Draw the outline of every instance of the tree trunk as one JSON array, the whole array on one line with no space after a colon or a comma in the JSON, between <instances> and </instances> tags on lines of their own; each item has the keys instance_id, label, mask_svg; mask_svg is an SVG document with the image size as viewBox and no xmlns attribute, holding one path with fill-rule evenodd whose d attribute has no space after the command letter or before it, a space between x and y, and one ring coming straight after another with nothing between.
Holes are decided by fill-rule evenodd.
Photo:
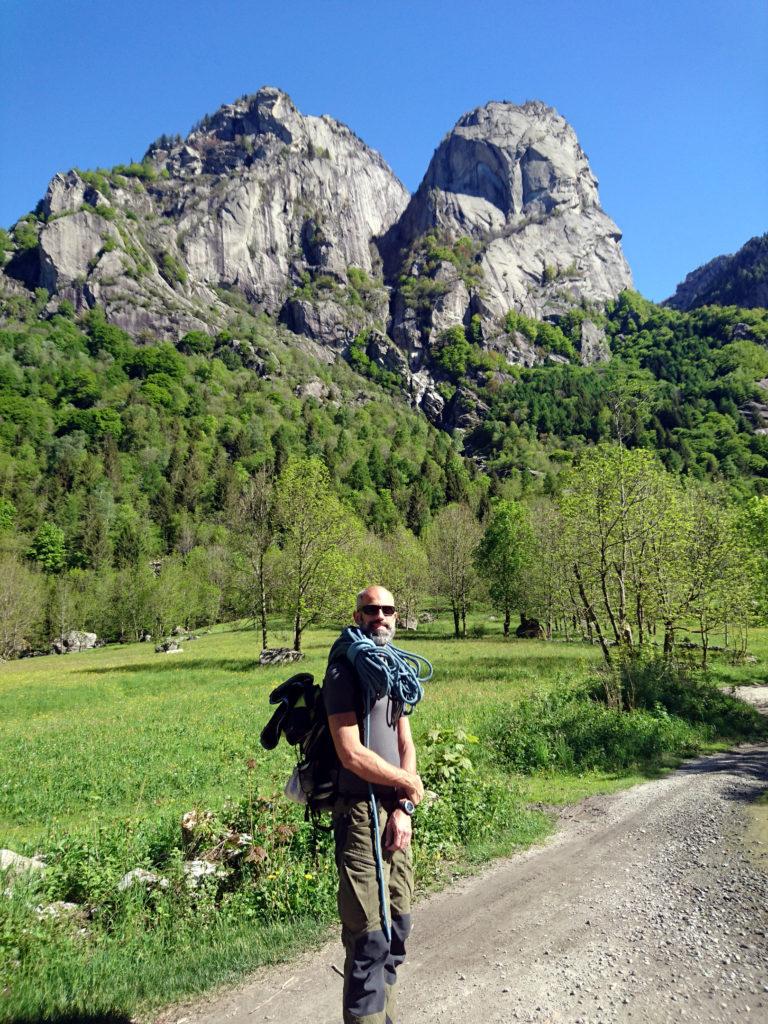
<instances>
[{"instance_id":1,"label":"tree trunk","mask_svg":"<svg viewBox=\"0 0 768 1024\"><path fill-rule=\"evenodd\" d=\"M508 638L510 629L510 617L511 615L509 607L506 607L503 628L503 632L504 638Z\"/></svg>"},{"instance_id":2,"label":"tree trunk","mask_svg":"<svg viewBox=\"0 0 768 1024\"><path fill-rule=\"evenodd\" d=\"M460 639L460 618L458 605L454 602L452 602L452 608L454 623L454 634L456 639Z\"/></svg>"},{"instance_id":3,"label":"tree trunk","mask_svg":"<svg viewBox=\"0 0 768 1024\"><path fill-rule=\"evenodd\" d=\"M665 628L663 649L664 655L668 657L672 654L674 646L674 629L672 621L666 621L664 624Z\"/></svg>"},{"instance_id":4,"label":"tree trunk","mask_svg":"<svg viewBox=\"0 0 768 1024\"><path fill-rule=\"evenodd\" d=\"M264 574L264 553L260 551L259 560L259 575L260 597L260 612L262 639L262 649L267 649L268 645L267 626L266 594Z\"/></svg>"},{"instance_id":5,"label":"tree trunk","mask_svg":"<svg viewBox=\"0 0 768 1024\"><path fill-rule=\"evenodd\" d=\"M296 652L300 652L301 648L301 636L303 630L301 612L300 607L297 607L294 622L294 639L293 648Z\"/></svg>"},{"instance_id":6,"label":"tree trunk","mask_svg":"<svg viewBox=\"0 0 768 1024\"><path fill-rule=\"evenodd\" d=\"M578 564L574 563L573 569L578 589L587 618L587 621L592 623L600 644L604 659L609 667L613 665L609 649L598 620L586 593Z\"/></svg>"}]
</instances>

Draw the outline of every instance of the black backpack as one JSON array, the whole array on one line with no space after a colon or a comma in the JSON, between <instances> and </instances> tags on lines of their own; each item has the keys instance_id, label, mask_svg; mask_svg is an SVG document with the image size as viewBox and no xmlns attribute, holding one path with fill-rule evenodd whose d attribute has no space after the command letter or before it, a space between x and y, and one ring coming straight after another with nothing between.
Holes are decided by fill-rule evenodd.
<instances>
[{"instance_id":1,"label":"black backpack","mask_svg":"<svg viewBox=\"0 0 768 1024\"><path fill-rule=\"evenodd\" d=\"M270 704L279 705L260 735L260 743L267 750L275 749L282 734L290 745L296 746L298 759L296 767L285 788L286 796L306 806L308 818L333 807L337 794L339 762L329 729L321 687L315 684L312 674L298 673L278 686L270 695Z\"/></svg>"}]
</instances>

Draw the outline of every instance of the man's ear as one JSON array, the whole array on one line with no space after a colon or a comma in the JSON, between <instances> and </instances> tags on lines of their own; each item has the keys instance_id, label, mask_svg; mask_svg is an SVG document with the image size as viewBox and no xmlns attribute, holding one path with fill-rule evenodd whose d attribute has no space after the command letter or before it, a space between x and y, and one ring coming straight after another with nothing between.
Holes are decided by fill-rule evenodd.
<instances>
[{"instance_id":1,"label":"man's ear","mask_svg":"<svg viewBox=\"0 0 768 1024\"><path fill-rule=\"evenodd\" d=\"M361 625L363 620L362 613L358 610L353 611L353 620L357 625Z\"/></svg>"}]
</instances>

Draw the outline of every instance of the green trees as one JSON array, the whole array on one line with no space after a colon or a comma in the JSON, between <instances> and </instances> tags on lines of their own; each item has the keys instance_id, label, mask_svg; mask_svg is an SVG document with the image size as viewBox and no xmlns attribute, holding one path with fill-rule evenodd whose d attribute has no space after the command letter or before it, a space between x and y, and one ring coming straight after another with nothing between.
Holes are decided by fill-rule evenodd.
<instances>
[{"instance_id":1,"label":"green trees","mask_svg":"<svg viewBox=\"0 0 768 1024\"><path fill-rule=\"evenodd\" d=\"M479 572L486 582L493 605L504 613L503 629L505 637L509 637L511 614L514 609L524 609L527 597L524 590L524 569L530 558L533 538L528 511L520 502L509 500L500 500L493 507L489 519L475 555Z\"/></svg>"},{"instance_id":2,"label":"green trees","mask_svg":"<svg viewBox=\"0 0 768 1024\"><path fill-rule=\"evenodd\" d=\"M25 649L39 624L41 618L43 591L41 580L17 559L12 553L0 553L0 661L15 657Z\"/></svg>"},{"instance_id":3,"label":"green trees","mask_svg":"<svg viewBox=\"0 0 768 1024\"><path fill-rule=\"evenodd\" d=\"M471 594L477 578L475 554L481 534L481 528L470 508L465 505L453 503L442 509L434 519L426 534L426 544L433 587L436 593L449 599L454 622L454 634L457 639L466 635L466 618Z\"/></svg>"},{"instance_id":4,"label":"green trees","mask_svg":"<svg viewBox=\"0 0 768 1024\"><path fill-rule=\"evenodd\" d=\"M59 572L64 568L67 556L64 531L53 523L45 521L37 531L30 547L30 554L46 573L50 574Z\"/></svg>"},{"instance_id":5,"label":"green trees","mask_svg":"<svg viewBox=\"0 0 768 1024\"><path fill-rule=\"evenodd\" d=\"M632 651L661 632L665 654L671 654L681 633L699 635L702 665L706 665L711 632L750 620L755 593L754 554L745 537L738 511L715 489L697 484L685 486L664 470L652 453L639 449L629 450L619 444L604 444L581 454L560 501L562 570L579 615L600 644L606 663L612 664L615 651Z\"/></svg>"},{"instance_id":6,"label":"green trees","mask_svg":"<svg viewBox=\"0 0 768 1024\"><path fill-rule=\"evenodd\" d=\"M286 607L291 610L293 621L293 643L295 651L300 651L303 631L322 614L343 618L355 589L356 569L352 555L353 546L360 531L359 523L332 491L328 471L318 458L294 459L289 460L278 481L276 493L276 517L281 533L281 567Z\"/></svg>"}]
</instances>

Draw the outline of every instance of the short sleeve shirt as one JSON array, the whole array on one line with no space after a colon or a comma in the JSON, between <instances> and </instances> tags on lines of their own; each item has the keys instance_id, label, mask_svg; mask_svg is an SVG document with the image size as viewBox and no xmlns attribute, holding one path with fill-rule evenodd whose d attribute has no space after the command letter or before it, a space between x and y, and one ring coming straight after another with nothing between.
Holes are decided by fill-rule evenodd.
<instances>
[{"instance_id":1,"label":"short sleeve shirt","mask_svg":"<svg viewBox=\"0 0 768 1024\"><path fill-rule=\"evenodd\" d=\"M361 742L364 742L363 721L363 704L356 674L351 664L345 659L335 659L328 664L323 685L323 697L327 715L352 712L357 716ZM397 733L397 709L395 704L388 696L374 702L370 714L370 726L368 747L389 763L399 767L400 761ZM339 793L344 796L367 796L369 783L343 767L339 771ZM395 793L392 787L374 786L374 790L378 796L389 797Z\"/></svg>"}]
</instances>

